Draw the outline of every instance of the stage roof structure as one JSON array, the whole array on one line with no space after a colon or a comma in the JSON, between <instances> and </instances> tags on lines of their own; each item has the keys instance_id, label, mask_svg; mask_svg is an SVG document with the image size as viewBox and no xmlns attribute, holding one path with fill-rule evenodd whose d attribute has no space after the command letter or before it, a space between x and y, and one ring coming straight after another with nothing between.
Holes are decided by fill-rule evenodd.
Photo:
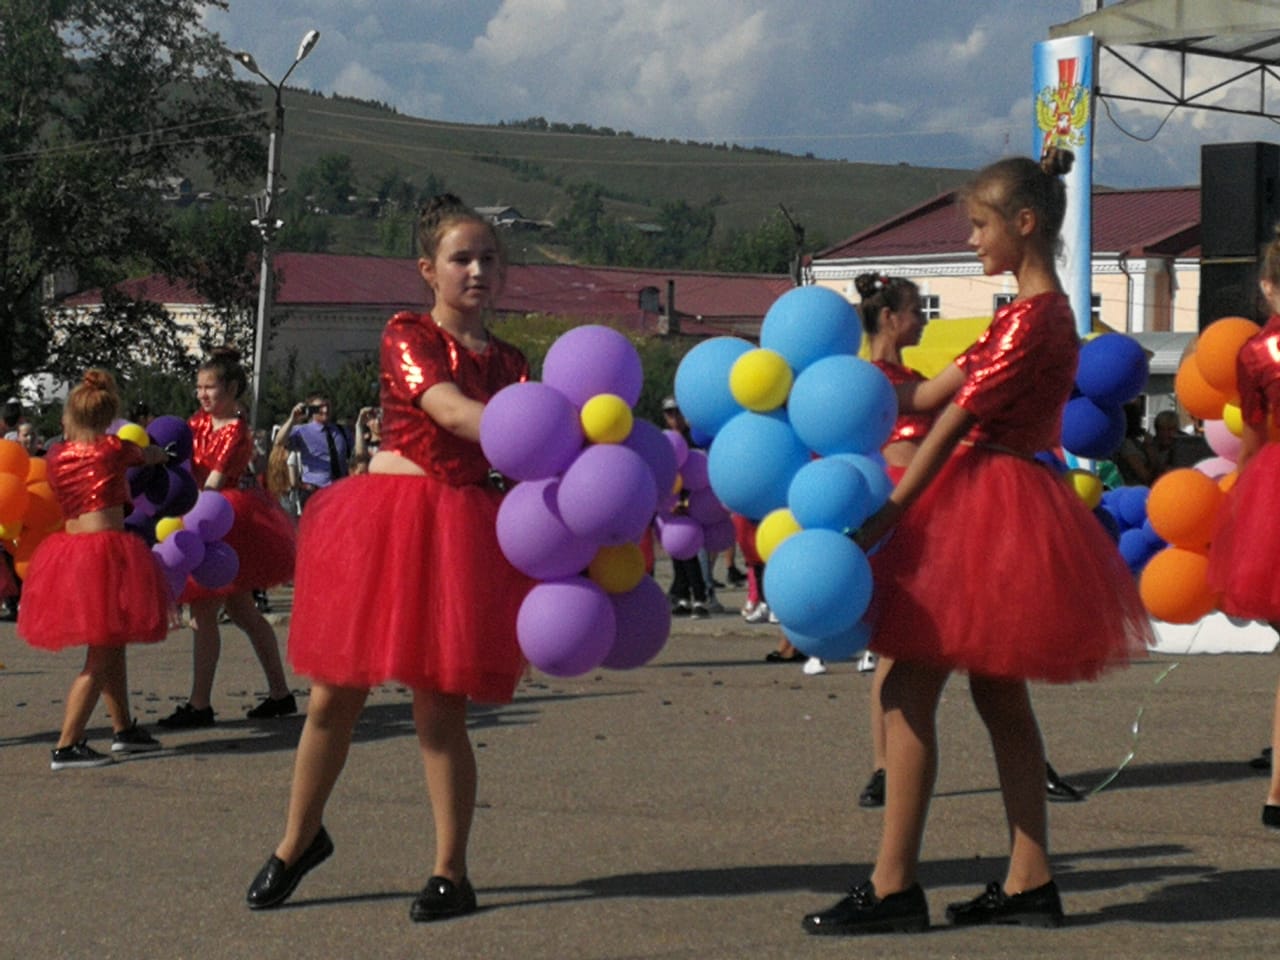
<instances>
[{"instance_id":1,"label":"stage roof structure","mask_svg":"<svg viewBox=\"0 0 1280 960\"><path fill-rule=\"evenodd\" d=\"M1141 78L1142 92L1126 92L1104 86L1101 60L1096 75L1096 96L1110 100L1202 109L1280 121L1280 0L1122 0L1049 29L1050 38L1093 35L1108 57ZM1209 80L1193 75L1200 57L1232 65L1212 71ZM1175 67L1177 81L1169 81Z\"/></svg>"}]
</instances>

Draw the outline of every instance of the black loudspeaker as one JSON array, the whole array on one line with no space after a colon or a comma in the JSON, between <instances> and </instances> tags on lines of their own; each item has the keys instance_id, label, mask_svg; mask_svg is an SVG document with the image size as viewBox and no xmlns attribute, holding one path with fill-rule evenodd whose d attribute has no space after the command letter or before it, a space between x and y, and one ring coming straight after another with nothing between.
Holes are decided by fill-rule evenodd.
<instances>
[{"instance_id":1,"label":"black loudspeaker","mask_svg":"<svg viewBox=\"0 0 1280 960\"><path fill-rule=\"evenodd\" d=\"M1263 322L1268 311L1257 290L1259 253L1275 236L1275 228L1280 219L1280 145L1263 142L1208 144L1201 147L1201 257L1199 311L1200 329L1222 316L1241 316Z\"/></svg>"},{"instance_id":2,"label":"black loudspeaker","mask_svg":"<svg viewBox=\"0 0 1280 960\"><path fill-rule=\"evenodd\" d=\"M1203 259L1257 257L1260 248L1271 240L1276 222L1280 219L1280 145L1263 141L1225 144L1206 144L1201 147L1201 242Z\"/></svg>"}]
</instances>

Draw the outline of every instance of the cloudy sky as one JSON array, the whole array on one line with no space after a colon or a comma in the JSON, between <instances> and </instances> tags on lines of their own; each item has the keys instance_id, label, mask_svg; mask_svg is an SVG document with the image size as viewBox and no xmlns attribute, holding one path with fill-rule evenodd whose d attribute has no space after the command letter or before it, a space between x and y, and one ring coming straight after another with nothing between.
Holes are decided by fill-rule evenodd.
<instances>
[{"instance_id":1,"label":"cloudy sky","mask_svg":"<svg viewBox=\"0 0 1280 960\"><path fill-rule=\"evenodd\" d=\"M290 78L291 85L383 101L411 117L485 124L531 117L612 127L647 136L736 143L857 161L974 168L1006 153L1031 150L1031 46L1047 37L1049 26L1080 16L1080 0L510 0L229 0L229 10L208 9L207 22L234 49L248 49L273 80L288 68L307 29L319 29L320 43ZM1274 123L1200 111L1113 105L1110 118L1100 107L1095 128L1095 181L1116 186L1180 185L1198 182L1200 143L1276 138ZM1132 82L1103 64L1104 87Z\"/></svg>"}]
</instances>

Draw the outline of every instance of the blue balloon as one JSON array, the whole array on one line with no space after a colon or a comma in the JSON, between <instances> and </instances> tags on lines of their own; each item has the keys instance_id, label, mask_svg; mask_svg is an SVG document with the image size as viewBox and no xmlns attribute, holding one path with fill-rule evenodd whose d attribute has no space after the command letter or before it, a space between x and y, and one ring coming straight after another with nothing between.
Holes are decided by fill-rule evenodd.
<instances>
[{"instance_id":1,"label":"blue balloon","mask_svg":"<svg viewBox=\"0 0 1280 960\"><path fill-rule=\"evenodd\" d=\"M1125 529L1142 526L1147 518L1146 504L1150 493L1150 488L1142 485L1132 485L1118 488L1116 504L1120 521Z\"/></svg>"},{"instance_id":2,"label":"blue balloon","mask_svg":"<svg viewBox=\"0 0 1280 960\"><path fill-rule=\"evenodd\" d=\"M810 449L825 456L840 453L870 453L879 450L891 435L897 416L897 399L893 386L883 372L870 363L852 355L838 355L817 360L796 376L788 399L787 412L796 433Z\"/></svg>"},{"instance_id":3,"label":"blue balloon","mask_svg":"<svg viewBox=\"0 0 1280 960\"><path fill-rule=\"evenodd\" d=\"M1142 524L1136 528L1140 530L1147 541L1154 548L1158 550L1169 545L1154 529L1149 518L1144 518Z\"/></svg>"},{"instance_id":4,"label":"blue balloon","mask_svg":"<svg viewBox=\"0 0 1280 960\"><path fill-rule=\"evenodd\" d=\"M1101 407L1122 405L1138 396L1146 386L1149 370L1149 363L1145 349L1133 338L1123 334L1114 333L1096 337L1082 345L1079 355L1075 385L1081 394L1088 397Z\"/></svg>"},{"instance_id":5,"label":"blue balloon","mask_svg":"<svg viewBox=\"0 0 1280 960\"><path fill-rule=\"evenodd\" d=\"M708 453L708 471L713 492L728 509L750 519L759 520L773 510L786 505L789 485L796 472L809 461L809 452L793 431L784 414L775 411L768 414L745 412L739 414L724 425Z\"/></svg>"},{"instance_id":6,"label":"blue balloon","mask_svg":"<svg viewBox=\"0 0 1280 960\"><path fill-rule=\"evenodd\" d=\"M867 484L869 499L869 516L881 507L888 499L893 490L894 485L887 472L884 458L878 452L873 454L839 454L829 458L850 463L858 468Z\"/></svg>"},{"instance_id":7,"label":"blue balloon","mask_svg":"<svg viewBox=\"0 0 1280 960\"><path fill-rule=\"evenodd\" d=\"M765 591L770 607L784 626L804 635L818 638L838 635L852 628L864 614L871 596L872 580L870 565L863 551L847 537L830 530L803 530L782 542L773 552L765 568Z\"/></svg>"},{"instance_id":8,"label":"blue balloon","mask_svg":"<svg viewBox=\"0 0 1280 960\"><path fill-rule=\"evenodd\" d=\"M1140 528L1132 528L1121 533L1118 544L1119 551L1131 571L1135 574L1139 573L1155 553L1161 548L1151 544L1147 539Z\"/></svg>"},{"instance_id":9,"label":"blue balloon","mask_svg":"<svg viewBox=\"0 0 1280 960\"><path fill-rule=\"evenodd\" d=\"M791 643L805 655L831 661L846 660L865 649L871 640L872 628L864 621L859 621L850 628L837 634L823 637L812 637L787 628L784 624L783 631Z\"/></svg>"},{"instance_id":10,"label":"blue balloon","mask_svg":"<svg viewBox=\"0 0 1280 960\"><path fill-rule=\"evenodd\" d=\"M1093 459L1107 459L1117 450L1124 438L1126 423L1122 407L1117 405L1100 406L1087 396L1080 396L1068 401L1063 413L1061 433L1062 446L1069 452L1078 456Z\"/></svg>"},{"instance_id":11,"label":"blue balloon","mask_svg":"<svg viewBox=\"0 0 1280 960\"><path fill-rule=\"evenodd\" d=\"M1093 512L1093 513L1113 541L1118 543L1122 530L1118 521L1112 512L1100 504Z\"/></svg>"},{"instance_id":12,"label":"blue balloon","mask_svg":"<svg viewBox=\"0 0 1280 960\"><path fill-rule=\"evenodd\" d=\"M826 529L841 532L856 530L873 511L871 490L861 470L854 464L837 456L810 461L797 471L788 489L788 506L802 529Z\"/></svg>"},{"instance_id":13,"label":"blue balloon","mask_svg":"<svg viewBox=\"0 0 1280 960\"><path fill-rule=\"evenodd\" d=\"M744 410L732 396L729 384L729 375L734 362L741 356L755 347L744 339L732 337L717 337L699 343L685 355L678 366L674 380L675 397L682 413L692 430L706 437L714 437L729 420Z\"/></svg>"},{"instance_id":14,"label":"blue balloon","mask_svg":"<svg viewBox=\"0 0 1280 960\"><path fill-rule=\"evenodd\" d=\"M861 345L862 328L855 308L843 296L828 288L817 286L803 286L787 291L770 306L762 322L759 345L783 355L794 373L799 373L816 361L824 357L843 354L856 355Z\"/></svg>"}]
</instances>

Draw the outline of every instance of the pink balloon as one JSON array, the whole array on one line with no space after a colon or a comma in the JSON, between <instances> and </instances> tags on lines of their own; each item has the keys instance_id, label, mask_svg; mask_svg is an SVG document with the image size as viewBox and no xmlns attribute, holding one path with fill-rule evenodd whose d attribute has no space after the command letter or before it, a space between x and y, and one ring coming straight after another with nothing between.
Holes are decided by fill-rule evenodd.
<instances>
[{"instance_id":1,"label":"pink balloon","mask_svg":"<svg viewBox=\"0 0 1280 960\"><path fill-rule=\"evenodd\" d=\"M674 559L689 559L697 555L704 545L704 534L702 525L695 519L682 514L658 518L656 525L661 546Z\"/></svg>"},{"instance_id":2,"label":"pink balloon","mask_svg":"<svg viewBox=\"0 0 1280 960\"><path fill-rule=\"evenodd\" d=\"M563 395L549 386L533 381L508 385L492 397L483 410L480 427L480 445L489 463L501 473L517 480L541 479L556 475L567 467L582 448L584 441L577 411Z\"/></svg>"},{"instance_id":3,"label":"pink balloon","mask_svg":"<svg viewBox=\"0 0 1280 960\"><path fill-rule=\"evenodd\" d=\"M617 619L608 593L583 576L538 583L524 598L517 617L517 639L522 652L533 666L553 676L566 677L578 676L600 666L613 647L616 639Z\"/></svg>"},{"instance_id":4,"label":"pink balloon","mask_svg":"<svg viewBox=\"0 0 1280 960\"><path fill-rule=\"evenodd\" d=\"M1204 437L1209 446L1219 457L1227 460L1234 464L1238 460L1242 445L1242 439L1234 435L1222 420L1204 421Z\"/></svg>"},{"instance_id":5,"label":"pink balloon","mask_svg":"<svg viewBox=\"0 0 1280 960\"><path fill-rule=\"evenodd\" d=\"M669 635L671 622L670 604L664 590L652 577L646 575L636 587L626 593L610 595L617 623L616 638L602 665L608 668L622 670L636 668L649 662L661 651Z\"/></svg>"},{"instance_id":6,"label":"pink balloon","mask_svg":"<svg viewBox=\"0 0 1280 960\"><path fill-rule=\"evenodd\" d=\"M1219 479L1236 469L1236 463L1223 457L1215 457L1202 460L1195 464L1195 469L1213 479Z\"/></svg>"},{"instance_id":7,"label":"pink balloon","mask_svg":"<svg viewBox=\"0 0 1280 960\"><path fill-rule=\"evenodd\" d=\"M577 536L564 523L556 503L560 482L558 478L520 482L504 497L496 518L497 539L505 557L518 570L537 580L554 580L579 574L585 570L598 549L598 543Z\"/></svg>"},{"instance_id":8,"label":"pink balloon","mask_svg":"<svg viewBox=\"0 0 1280 960\"><path fill-rule=\"evenodd\" d=\"M557 506L565 525L578 536L605 545L615 545L637 541L648 525L656 509L658 494L652 471L638 453L620 444L600 444L587 447L564 472L557 495Z\"/></svg>"}]
</instances>

